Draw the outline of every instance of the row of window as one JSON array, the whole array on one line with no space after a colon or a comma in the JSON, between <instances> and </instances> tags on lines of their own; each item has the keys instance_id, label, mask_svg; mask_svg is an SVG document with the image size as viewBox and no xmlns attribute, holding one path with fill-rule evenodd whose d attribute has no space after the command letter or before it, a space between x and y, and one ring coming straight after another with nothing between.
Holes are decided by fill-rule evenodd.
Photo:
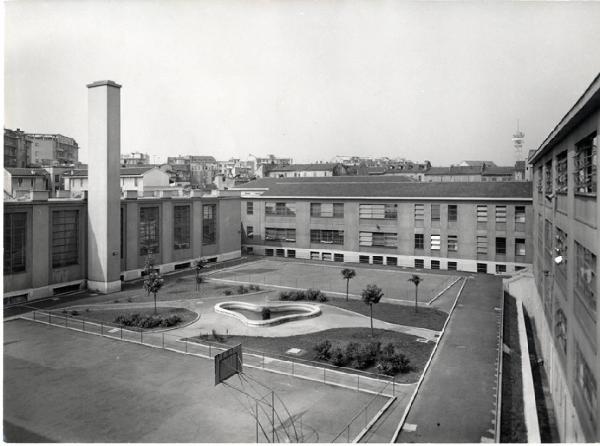
<instances>
[{"instance_id":1,"label":"row of window","mask_svg":"<svg viewBox=\"0 0 600 446\"><path fill-rule=\"evenodd\" d=\"M597 190L597 150L598 140L596 131L576 144L573 159L573 169L572 173L576 193L592 194L596 194ZM549 194L553 192L564 193L568 193L568 151L565 150L557 155L553 165L552 158L537 170L537 192Z\"/></svg>"},{"instance_id":2,"label":"row of window","mask_svg":"<svg viewBox=\"0 0 600 446\"><path fill-rule=\"evenodd\" d=\"M80 226L78 210L60 210L52 212L51 237L52 267L56 268L79 264L79 240ZM4 274L14 274L26 271L26 253L27 213L11 213L4 215ZM150 252L158 253L160 249L160 223L158 207L144 207L139 210L139 221L138 230L140 255L145 255ZM174 249L188 249L191 244L191 234L190 229L191 215L189 206L174 206L174 212L173 239ZM203 205L202 234L202 244L207 245L216 243L216 205ZM124 219L121 213L121 233L123 234ZM121 237L121 257L123 254L123 237Z\"/></svg>"}]
</instances>

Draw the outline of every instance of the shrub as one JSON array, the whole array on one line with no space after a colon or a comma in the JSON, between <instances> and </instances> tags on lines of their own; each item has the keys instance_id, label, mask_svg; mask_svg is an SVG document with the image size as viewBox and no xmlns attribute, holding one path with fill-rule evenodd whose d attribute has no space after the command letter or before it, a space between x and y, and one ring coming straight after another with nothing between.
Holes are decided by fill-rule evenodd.
<instances>
[{"instance_id":1,"label":"shrub","mask_svg":"<svg viewBox=\"0 0 600 446\"><path fill-rule=\"evenodd\" d=\"M409 358L402 353L395 353L390 356L382 357L377 364L378 371L387 375L394 375L397 373L407 373L410 369L410 362Z\"/></svg>"},{"instance_id":2,"label":"shrub","mask_svg":"<svg viewBox=\"0 0 600 446\"><path fill-rule=\"evenodd\" d=\"M380 347L380 342L373 342L361 346L353 360L353 366L359 369L364 369L370 367L375 361L379 353Z\"/></svg>"},{"instance_id":3,"label":"shrub","mask_svg":"<svg viewBox=\"0 0 600 446\"><path fill-rule=\"evenodd\" d=\"M138 313L131 314L122 314L117 316L113 321L121 325L142 328L169 327L173 326L182 321L181 317L177 315L164 316L158 315L141 315Z\"/></svg>"},{"instance_id":4,"label":"shrub","mask_svg":"<svg viewBox=\"0 0 600 446\"><path fill-rule=\"evenodd\" d=\"M285 291L281 291L279 294L279 299L283 301L286 301L290 299L290 292Z\"/></svg>"},{"instance_id":5,"label":"shrub","mask_svg":"<svg viewBox=\"0 0 600 446\"><path fill-rule=\"evenodd\" d=\"M212 329L212 336L215 341L220 342L225 342L225 338L217 333L215 329Z\"/></svg>"},{"instance_id":6,"label":"shrub","mask_svg":"<svg viewBox=\"0 0 600 446\"><path fill-rule=\"evenodd\" d=\"M244 294L248 293L249 289L243 285L241 285L236 288L237 294Z\"/></svg>"},{"instance_id":7,"label":"shrub","mask_svg":"<svg viewBox=\"0 0 600 446\"><path fill-rule=\"evenodd\" d=\"M295 291L291 291L289 296L289 300L294 301L304 300L305 298L305 293L301 290L293 290Z\"/></svg>"},{"instance_id":8,"label":"shrub","mask_svg":"<svg viewBox=\"0 0 600 446\"><path fill-rule=\"evenodd\" d=\"M249 286L249 290L254 291L260 291L260 286L252 284L250 285Z\"/></svg>"},{"instance_id":9,"label":"shrub","mask_svg":"<svg viewBox=\"0 0 600 446\"><path fill-rule=\"evenodd\" d=\"M329 360L331 356L331 351L332 345L330 341L329 340L325 340L313 346L316 353L315 358L321 360Z\"/></svg>"},{"instance_id":10,"label":"shrub","mask_svg":"<svg viewBox=\"0 0 600 446\"><path fill-rule=\"evenodd\" d=\"M233 294L234 293L230 290L225 290L223 293L224 295L229 296Z\"/></svg>"},{"instance_id":11,"label":"shrub","mask_svg":"<svg viewBox=\"0 0 600 446\"><path fill-rule=\"evenodd\" d=\"M381 350L381 353L382 357L390 357L394 355L395 353L395 349L394 344L390 342L391 343L386 344Z\"/></svg>"},{"instance_id":12,"label":"shrub","mask_svg":"<svg viewBox=\"0 0 600 446\"><path fill-rule=\"evenodd\" d=\"M360 348L360 344L355 342L348 342L350 343L346 344L345 349L344 349L347 362L351 362L352 361L358 356Z\"/></svg>"},{"instance_id":13,"label":"shrub","mask_svg":"<svg viewBox=\"0 0 600 446\"><path fill-rule=\"evenodd\" d=\"M262 320L269 320L271 316L271 312L270 308L266 307L263 307L261 311Z\"/></svg>"},{"instance_id":14,"label":"shrub","mask_svg":"<svg viewBox=\"0 0 600 446\"><path fill-rule=\"evenodd\" d=\"M338 367L342 367L346 365L348 361L343 349L338 346L334 346L330 351L330 360L333 365Z\"/></svg>"},{"instance_id":15,"label":"shrub","mask_svg":"<svg viewBox=\"0 0 600 446\"><path fill-rule=\"evenodd\" d=\"M309 301L315 301L320 291L318 290L311 289L309 288L306 292L306 299Z\"/></svg>"},{"instance_id":16,"label":"shrub","mask_svg":"<svg viewBox=\"0 0 600 446\"><path fill-rule=\"evenodd\" d=\"M320 293L318 297L318 301L321 302L326 302L328 299L326 295L322 293Z\"/></svg>"},{"instance_id":17,"label":"shrub","mask_svg":"<svg viewBox=\"0 0 600 446\"><path fill-rule=\"evenodd\" d=\"M115 302L113 303L119 303L119 300L117 299L113 301Z\"/></svg>"},{"instance_id":18,"label":"shrub","mask_svg":"<svg viewBox=\"0 0 600 446\"><path fill-rule=\"evenodd\" d=\"M73 316L78 316L80 314L79 311L75 310L72 310L70 314Z\"/></svg>"},{"instance_id":19,"label":"shrub","mask_svg":"<svg viewBox=\"0 0 600 446\"><path fill-rule=\"evenodd\" d=\"M127 298L127 302L131 303L132 302L133 302L132 298Z\"/></svg>"}]
</instances>

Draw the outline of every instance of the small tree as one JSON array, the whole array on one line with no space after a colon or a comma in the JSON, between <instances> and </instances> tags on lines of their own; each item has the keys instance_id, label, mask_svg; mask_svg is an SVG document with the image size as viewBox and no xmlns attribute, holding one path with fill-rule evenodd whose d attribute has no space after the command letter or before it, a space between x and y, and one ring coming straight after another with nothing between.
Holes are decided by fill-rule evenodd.
<instances>
[{"instance_id":1,"label":"small tree","mask_svg":"<svg viewBox=\"0 0 600 446\"><path fill-rule=\"evenodd\" d=\"M346 268L341 271L341 273L343 277L347 282L346 299L346 301L348 301L349 287L349 281L356 276L356 273L354 269L353 269Z\"/></svg>"},{"instance_id":2,"label":"small tree","mask_svg":"<svg viewBox=\"0 0 600 446\"><path fill-rule=\"evenodd\" d=\"M145 272L144 289L146 290L148 297L152 292L154 299L154 313L157 314L157 295L158 291L162 288L164 281L158 272L154 267L154 259L151 251L149 251L145 261L145 266L144 268Z\"/></svg>"},{"instance_id":3,"label":"small tree","mask_svg":"<svg viewBox=\"0 0 600 446\"><path fill-rule=\"evenodd\" d=\"M201 272L204 268L206 264L206 260L202 259L198 259L195 263L196 279L196 291L200 291L201 284L204 281L202 275L201 277Z\"/></svg>"},{"instance_id":4,"label":"small tree","mask_svg":"<svg viewBox=\"0 0 600 446\"><path fill-rule=\"evenodd\" d=\"M407 280L415 284L415 312L418 312L418 288L419 284L424 280L419 276L414 274Z\"/></svg>"},{"instance_id":5,"label":"small tree","mask_svg":"<svg viewBox=\"0 0 600 446\"><path fill-rule=\"evenodd\" d=\"M377 285L373 284L369 284L362 292L362 299L364 303L370 306L371 335L373 336L373 321L372 312L373 304L377 304L384 295L383 291Z\"/></svg>"}]
</instances>

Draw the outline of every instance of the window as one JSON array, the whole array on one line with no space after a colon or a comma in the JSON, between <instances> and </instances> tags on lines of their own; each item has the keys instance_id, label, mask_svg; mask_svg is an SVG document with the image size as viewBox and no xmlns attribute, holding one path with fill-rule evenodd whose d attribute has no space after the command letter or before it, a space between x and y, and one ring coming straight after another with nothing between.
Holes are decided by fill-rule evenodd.
<instances>
[{"instance_id":1,"label":"window","mask_svg":"<svg viewBox=\"0 0 600 446\"><path fill-rule=\"evenodd\" d=\"M487 215L488 214L487 209L487 205L477 205L477 222L480 223L487 223L488 220Z\"/></svg>"},{"instance_id":2,"label":"window","mask_svg":"<svg viewBox=\"0 0 600 446\"><path fill-rule=\"evenodd\" d=\"M456 235L448 235L447 243L448 249L448 251L454 252L458 250L458 236Z\"/></svg>"},{"instance_id":3,"label":"window","mask_svg":"<svg viewBox=\"0 0 600 446\"><path fill-rule=\"evenodd\" d=\"M432 204L431 207L431 220L432 222L436 221L440 221L440 205L438 204Z\"/></svg>"},{"instance_id":4,"label":"window","mask_svg":"<svg viewBox=\"0 0 600 446\"><path fill-rule=\"evenodd\" d=\"M436 260L431 260L431 269L434 270L439 270L440 268L440 261Z\"/></svg>"},{"instance_id":5,"label":"window","mask_svg":"<svg viewBox=\"0 0 600 446\"><path fill-rule=\"evenodd\" d=\"M415 234L415 243L414 245L415 249L424 249L424 234Z\"/></svg>"},{"instance_id":6,"label":"window","mask_svg":"<svg viewBox=\"0 0 600 446\"><path fill-rule=\"evenodd\" d=\"M386 264L390 266L397 266L397 258L395 257L386 257Z\"/></svg>"},{"instance_id":7,"label":"window","mask_svg":"<svg viewBox=\"0 0 600 446\"><path fill-rule=\"evenodd\" d=\"M53 211L52 216L52 264L53 268L62 267L78 263L79 257L78 241L79 241L78 223L79 211L75 210L65 210L63 211Z\"/></svg>"},{"instance_id":8,"label":"window","mask_svg":"<svg viewBox=\"0 0 600 446\"><path fill-rule=\"evenodd\" d=\"M552 160L549 160L545 165L544 171L544 175L545 193L548 194L552 193L553 189L553 179Z\"/></svg>"},{"instance_id":9,"label":"window","mask_svg":"<svg viewBox=\"0 0 600 446\"><path fill-rule=\"evenodd\" d=\"M415 223L418 222L423 222L424 220L424 204L414 204L414 217Z\"/></svg>"},{"instance_id":10,"label":"window","mask_svg":"<svg viewBox=\"0 0 600 446\"><path fill-rule=\"evenodd\" d=\"M596 169L597 159L597 136L595 132L589 137L578 143L576 147L575 164L575 190L579 193L586 193L595 194L597 190L597 173Z\"/></svg>"},{"instance_id":11,"label":"window","mask_svg":"<svg viewBox=\"0 0 600 446\"><path fill-rule=\"evenodd\" d=\"M253 226L247 226L246 236L248 240L253 240L253 235L254 237L253 230Z\"/></svg>"},{"instance_id":12,"label":"window","mask_svg":"<svg viewBox=\"0 0 600 446\"><path fill-rule=\"evenodd\" d=\"M203 245L213 244L216 243L216 204L211 204L209 205L203 205L203 218L202 241Z\"/></svg>"},{"instance_id":13,"label":"window","mask_svg":"<svg viewBox=\"0 0 600 446\"><path fill-rule=\"evenodd\" d=\"M430 249L433 250L440 250L440 235L431 235L431 245Z\"/></svg>"},{"instance_id":14,"label":"window","mask_svg":"<svg viewBox=\"0 0 600 446\"><path fill-rule=\"evenodd\" d=\"M285 257L285 250L283 249L276 249L276 256L279 257Z\"/></svg>"},{"instance_id":15,"label":"window","mask_svg":"<svg viewBox=\"0 0 600 446\"><path fill-rule=\"evenodd\" d=\"M567 151L564 151L558 155L556 159L556 191L560 193L566 193L568 190L568 174L567 155Z\"/></svg>"},{"instance_id":16,"label":"window","mask_svg":"<svg viewBox=\"0 0 600 446\"><path fill-rule=\"evenodd\" d=\"M311 243L318 243L331 244L344 245L344 231L334 230L316 230L312 229L311 232Z\"/></svg>"},{"instance_id":17,"label":"window","mask_svg":"<svg viewBox=\"0 0 600 446\"><path fill-rule=\"evenodd\" d=\"M188 249L190 246L190 206L174 206L174 249Z\"/></svg>"},{"instance_id":18,"label":"window","mask_svg":"<svg viewBox=\"0 0 600 446\"><path fill-rule=\"evenodd\" d=\"M327 217L342 218L344 214L343 207L343 203L311 203L311 217Z\"/></svg>"},{"instance_id":19,"label":"window","mask_svg":"<svg viewBox=\"0 0 600 446\"><path fill-rule=\"evenodd\" d=\"M515 206L515 223L525 223L526 219L526 215L525 206Z\"/></svg>"},{"instance_id":20,"label":"window","mask_svg":"<svg viewBox=\"0 0 600 446\"><path fill-rule=\"evenodd\" d=\"M496 273L498 274L507 272L506 271L506 265L502 264L497 264L496 267Z\"/></svg>"},{"instance_id":21,"label":"window","mask_svg":"<svg viewBox=\"0 0 600 446\"><path fill-rule=\"evenodd\" d=\"M367 232L362 232L362 230L359 234L359 246L372 246L393 247L397 247L397 233Z\"/></svg>"},{"instance_id":22,"label":"window","mask_svg":"<svg viewBox=\"0 0 600 446\"><path fill-rule=\"evenodd\" d=\"M544 240L546 252L550 255L552 255L552 223L548 220L546 218L544 228Z\"/></svg>"},{"instance_id":23,"label":"window","mask_svg":"<svg viewBox=\"0 0 600 446\"><path fill-rule=\"evenodd\" d=\"M397 218L397 204L359 204L359 219L393 219Z\"/></svg>"},{"instance_id":24,"label":"window","mask_svg":"<svg viewBox=\"0 0 600 446\"><path fill-rule=\"evenodd\" d=\"M265 228L265 241L273 241L296 242L296 229L280 228Z\"/></svg>"},{"instance_id":25,"label":"window","mask_svg":"<svg viewBox=\"0 0 600 446\"><path fill-rule=\"evenodd\" d=\"M540 195L543 191L543 179L542 166L540 166L536 171L536 187L539 194L540 192Z\"/></svg>"},{"instance_id":26,"label":"window","mask_svg":"<svg viewBox=\"0 0 600 446\"><path fill-rule=\"evenodd\" d=\"M274 250L272 249L265 249L265 256L274 256Z\"/></svg>"},{"instance_id":27,"label":"window","mask_svg":"<svg viewBox=\"0 0 600 446\"><path fill-rule=\"evenodd\" d=\"M496 206L496 215L495 213L496 219L496 223L506 223L506 214L507 216L506 206Z\"/></svg>"},{"instance_id":28,"label":"window","mask_svg":"<svg viewBox=\"0 0 600 446\"><path fill-rule=\"evenodd\" d=\"M344 262L344 255L342 254L334 254L334 261L337 262Z\"/></svg>"},{"instance_id":29,"label":"window","mask_svg":"<svg viewBox=\"0 0 600 446\"><path fill-rule=\"evenodd\" d=\"M477 272L480 273L487 273L487 264L485 263L477 263Z\"/></svg>"},{"instance_id":30,"label":"window","mask_svg":"<svg viewBox=\"0 0 600 446\"><path fill-rule=\"evenodd\" d=\"M566 268L568 257L568 253L567 234L563 231L560 228L556 227L556 235L555 256L562 256L562 262L557 265L557 272L566 275Z\"/></svg>"},{"instance_id":31,"label":"window","mask_svg":"<svg viewBox=\"0 0 600 446\"><path fill-rule=\"evenodd\" d=\"M516 238L515 241L515 255L518 256L525 256L526 254L526 250L525 239L520 238Z\"/></svg>"},{"instance_id":32,"label":"window","mask_svg":"<svg viewBox=\"0 0 600 446\"><path fill-rule=\"evenodd\" d=\"M587 308L592 312L592 316L595 321L596 307L596 298L595 294L596 290L596 255L595 255L577 242L575 242L576 254L576 277L575 290L580 298L583 300Z\"/></svg>"},{"instance_id":33,"label":"window","mask_svg":"<svg viewBox=\"0 0 600 446\"><path fill-rule=\"evenodd\" d=\"M246 205L246 211L247 215L253 215L254 205L254 203L252 202L247 202Z\"/></svg>"},{"instance_id":34,"label":"window","mask_svg":"<svg viewBox=\"0 0 600 446\"><path fill-rule=\"evenodd\" d=\"M287 257L290 258L295 258L296 256L296 251L291 249L288 249L287 252Z\"/></svg>"},{"instance_id":35,"label":"window","mask_svg":"<svg viewBox=\"0 0 600 446\"><path fill-rule=\"evenodd\" d=\"M140 255L146 255L150 253L159 253L159 210L156 206L151 208L141 208L140 210L139 233Z\"/></svg>"},{"instance_id":36,"label":"window","mask_svg":"<svg viewBox=\"0 0 600 446\"><path fill-rule=\"evenodd\" d=\"M457 269L457 262L449 261L447 265L447 269L450 270L456 271Z\"/></svg>"},{"instance_id":37,"label":"window","mask_svg":"<svg viewBox=\"0 0 600 446\"><path fill-rule=\"evenodd\" d=\"M567 319L562 309L559 308L556 312L555 321L555 336L562 351L566 354L567 350Z\"/></svg>"},{"instance_id":38,"label":"window","mask_svg":"<svg viewBox=\"0 0 600 446\"><path fill-rule=\"evenodd\" d=\"M501 255L506 254L506 238L504 237L496 237L496 254L500 254Z\"/></svg>"},{"instance_id":39,"label":"window","mask_svg":"<svg viewBox=\"0 0 600 446\"><path fill-rule=\"evenodd\" d=\"M598 409L597 404L597 385L593 373L583 355L578 345L576 343L576 356L575 360L576 376L575 380L585 402L590 418L593 422L597 416Z\"/></svg>"},{"instance_id":40,"label":"window","mask_svg":"<svg viewBox=\"0 0 600 446\"><path fill-rule=\"evenodd\" d=\"M27 213L13 213L11 214L4 214L4 274L12 274L26 271L26 223Z\"/></svg>"},{"instance_id":41,"label":"window","mask_svg":"<svg viewBox=\"0 0 600 446\"><path fill-rule=\"evenodd\" d=\"M448 221L451 222L456 222L457 220L457 205L448 205Z\"/></svg>"},{"instance_id":42,"label":"window","mask_svg":"<svg viewBox=\"0 0 600 446\"><path fill-rule=\"evenodd\" d=\"M383 263L383 256L373 256L373 260L372 258L373 264L377 264L382 265Z\"/></svg>"},{"instance_id":43,"label":"window","mask_svg":"<svg viewBox=\"0 0 600 446\"><path fill-rule=\"evenodd\" d=\"M276 202L265 202L265 214L272 216L296 216L295 209L295 203Z\"/></svg>"},{"instance_id":44,"label":"window","mask_svg":"<svg viewBox=\"0 0 600 446\"><path fill-rule=\"evenodd\" d=\"M488 247L487 236L477 236L477 254L487 255L488 251Z\"/></svg>"},{"instance_id":45,"label":"window","mask_svg":"<svg viewBox=\"0 0 600 446\"><path fill-rule=\"evenodd\" d=\"M359 263L363 263L366 264L370 263L369 260L369 256L360 255L359 258Z\"/></svg>"},{"instance_id":46,"label":"window","mask_svg":"<svg viewBox=\"0 0 600 446\"><path fill-rule=\"evenodd\" d=\"M320 256L319 252L313 251L311 251L310 254L310 259L313 260L320 260Z\"/></svg>"},{"instance_id":47,"label":"window","mask_svg":"<svg viewBox=\"0 0 600 446\"><path fill-rule=\"evenodd\" d=\"M415 259L414 262L414 266L415 268L419 268L423 269L424 267L424 260L422 259Z\"/></svg>"}]
</instances>

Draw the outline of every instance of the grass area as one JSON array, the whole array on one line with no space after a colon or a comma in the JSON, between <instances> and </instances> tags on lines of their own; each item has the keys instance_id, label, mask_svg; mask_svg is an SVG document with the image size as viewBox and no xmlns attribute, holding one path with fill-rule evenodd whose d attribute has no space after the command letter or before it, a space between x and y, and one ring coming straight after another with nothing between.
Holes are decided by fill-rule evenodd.
<instances>
[{"instance_id":1,"label":"grass area","mask_svg":"<svg viewBox=\"0 0 600 446\"><path fill-rule=\"evenodd\" d=\"M416 313L413 306L385 303L384 298L380 303L373 305L373 318L386 322L402 325L418 327L441 331L448 316L448 314L440 310L429 307L419 307ZM370 314L369 306L363 302L358 300L352 300L346 301L345 298L330 298L326 304L349 310L367 316Z\"/></svg>"},{"instance_id":2,"label":"grass area","mask_svg":"<svg viewBox=\"0 0 600 446\"><path fill-rule=\"evenodd\" d=\"M317 362L322 365L333 369L337 368L326 362L316 360L314 346L327 339L333 344L344 345L349 342L356 342L364 344L374 341L380 342L384 345L390 342L395 344L398 351L406 355L410 360L411 371L407 373L396 375L396 382L409 383L417 381L430 354L434 344L417 342L415 336L388 330L375 329L372 338L370 328L361 328L354 327L331 329L313 333L286 337L260 337L238 336L223 336L222 343L233 345L240 343L246 348L259 351L272 356L286 356L286 351L292 348L298 348L302 350L302 354L296 355L292 359L308 360ZM203 335L190 339L201 341L215 341L212 336ZM377 373L377 369L373 366L363 371Z\"/></svg>"},{"instance_id":3,"label":"grass area","mask_svg":"<svg viewBox=\"0 0 600 446\"><path fill-rule=\"evenodd\" d=\"M527 442L527 432L524 416L521 365L521 355L519 341L518 325L516 303L513 297L505 292L504 305L503 340L505 345L510 349L510 353L503 352L502 381L501 434L500 443L522 443Z\"/></svg>"},{"instance_id":4,"label":"grass area","mask_svg":"<svg viewBox=\"0 0 600 446\"><path fill-rule=\"evenodd\" d=\"M53 311L53 313L62 316L67 315L80 320L81 319L92 322L102 322L107 325L120 326L114 322L116 316L137 313L143 315L150 315L154 314L153 308L131 308L109 309L99 309L95 308L83 309L79 309L69 310ZM157 315L166 318L173 315L177 315L181 318L181 322L170 328L174 328L188 323L196 319L197 313L183 308L165 307L157 307ZM129 329L135 329L135 327L126 327ZM153 331L151 330L143 330L146 331Z\"/></svg>"}]
</instances>

